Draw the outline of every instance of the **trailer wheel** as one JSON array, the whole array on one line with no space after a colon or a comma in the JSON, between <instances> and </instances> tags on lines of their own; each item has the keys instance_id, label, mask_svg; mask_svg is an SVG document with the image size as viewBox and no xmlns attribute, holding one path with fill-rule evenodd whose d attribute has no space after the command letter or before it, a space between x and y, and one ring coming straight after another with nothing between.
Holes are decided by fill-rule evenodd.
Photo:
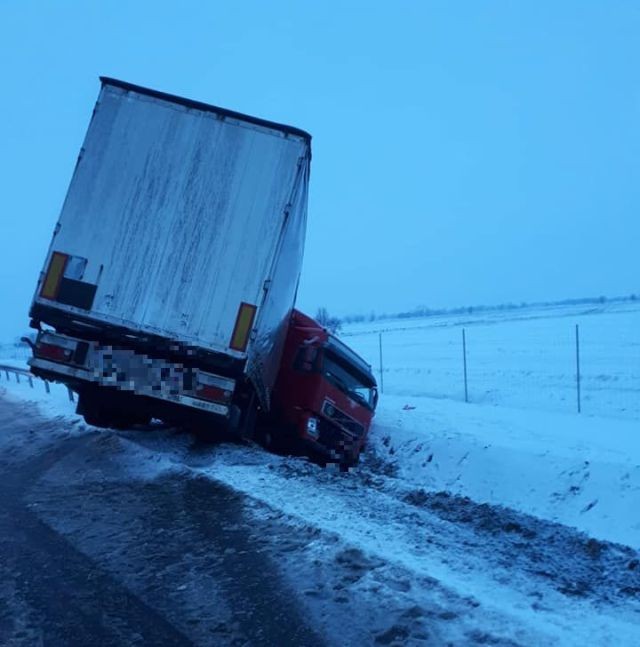
<instances>
[{"instance_id":1,"label":"trailer wheel","mask_svg":"<svg viewBox=\"0 0 640 647\"><path fill-rule=\"evenodd\" d=\"M125 410L118 406L117 402L113 401L107 396L88 391L82 391L79 395L76 413L81 414L87 424L101 428L110 428L118 430L126 430L135 425L145 425L150 423L151 416L131 410Z\"/></svg>"},{"instance_id":2,"label":"trailer wheel","mask_svg":"<svg viewBox=\"0 0 640 647\"><path fill-rule=\"evenodd\" d=\"M91 391L84 390L79 392L78 403L76 409L76 413L83 416L86 423L93 426L101 428L108 428L109 426L108 422L102 412L102 408L94 395Z\"/></svg>"}]
</instances>

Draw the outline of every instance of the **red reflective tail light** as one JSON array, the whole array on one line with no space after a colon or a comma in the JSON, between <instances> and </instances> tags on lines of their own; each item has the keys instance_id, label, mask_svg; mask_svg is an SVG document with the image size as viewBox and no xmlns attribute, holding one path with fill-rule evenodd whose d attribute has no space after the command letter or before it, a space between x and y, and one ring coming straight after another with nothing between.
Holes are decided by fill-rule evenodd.
<instances>
[{"instance_id":1,"label":"red reflective tail light","mask_svg":"<svg viewBox=\"0 0 640 647\"><path fill-rule=\"evenodd\" d=\"M232 395L231 391L212 385L200 384L196 390L196 395L201 398L216 402L228 402Z\"/></svg>"},{"instance_id":2,"label":"red reflective tail light","mask_svg":"<svg viewBox=\"0 0 640 647\"><path fill-rule=\"evenodd\" d=\"M35 356L61 362L67 362L71 360L73 354L71 350L63 347L45 343L41 343L36 346L35 352Z\"/></svg>"}]
</instances>

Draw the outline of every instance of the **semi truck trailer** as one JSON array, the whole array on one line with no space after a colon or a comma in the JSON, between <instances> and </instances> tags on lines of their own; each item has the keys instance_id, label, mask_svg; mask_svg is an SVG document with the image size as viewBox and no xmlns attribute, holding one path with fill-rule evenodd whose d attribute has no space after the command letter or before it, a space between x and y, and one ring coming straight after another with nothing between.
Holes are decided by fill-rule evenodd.
<instances>
[{"instance_id":1,"label":"semi truck trailer","mask_svg":"<svg viewBox=\"0 0 640 647\"><path fill-rule=\"evenodd\" d=\"M376 386L370 367L314 321L294 309L304 249L312 137L303 130L101 76L101 88L31 304L31 326L38 330L29 364L34 375L64 383L78 393L78 411L88 423L101 427L123 428L159 419L177 424L231 430L247 438L258 428L267 444L301 444L335 461L354 462L362 446L375 408Z\"/></svg>"}]
</instances>

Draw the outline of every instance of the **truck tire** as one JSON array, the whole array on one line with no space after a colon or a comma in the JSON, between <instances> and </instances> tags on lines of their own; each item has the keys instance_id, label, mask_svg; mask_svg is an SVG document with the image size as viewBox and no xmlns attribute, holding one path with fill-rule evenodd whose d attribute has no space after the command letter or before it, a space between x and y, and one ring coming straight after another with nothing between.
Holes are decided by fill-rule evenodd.
<instances>
[{"instance_id":1,"label":"truck tire","mask_svg":"<svg viewBox=\"0 0 640 647\"><path fill-rule=\"evenodd\" d=\"M79 395L76 413L81 414L87 424L101 428L110 428L118 430L125 430L137 425L145 425L150 423L151 416L131 410L127 410L119 407L117 402L106 394L97 393L93 391L82 391Z\"/></svg>"},{"instance_id":2,"label":"truck tire","mask_svg":"<svg viewBox=\"0 0 640 647\"><path fill-rule=\"evenodd\" d=\"M256 432L256 441L271 453L282 455L291 454L296 454L296 449L294 439L294 431L286 427L272 422L263 425L259 425Z\"/></svg>"},{"instance_id":3,"label":"truck tire","mask_svg":"<svg viewBox=\"0 0 640 647\"><path fill-rule=\"evenodd\" d=\"M78 403L76 409L76 413L82 416L87 424L101 428L108 428L108 422L102 412L102 408L94 395L92 391L84 390L78 393Z\"/></svg>"}]
</instances>

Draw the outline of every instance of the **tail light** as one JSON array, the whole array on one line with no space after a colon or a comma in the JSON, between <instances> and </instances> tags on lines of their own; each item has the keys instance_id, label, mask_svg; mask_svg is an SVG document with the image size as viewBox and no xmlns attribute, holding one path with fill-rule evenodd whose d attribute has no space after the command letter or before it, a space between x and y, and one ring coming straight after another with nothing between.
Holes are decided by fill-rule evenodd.
<instances>
[{"instance_id":1,"label":"tail light","mask_svg":"<svg viewBox=\"0 0 640 647\"><path fill-rule=\"evenodd\" d=\"M73 340L45 333L39 337L35 345L34 353L36 357L47 359L58 362L63 362L72 363L78 344Z\"/></svg>"},{"instance_id":2,"label":"tail light","mask_svg":"<svg viewBox=\"0 0 640 647\"><path fill-rule=\"evenodd\" d=\"M50 344L38 344L36 347L36 356L60 362L70 361L72 356L72 351L62 347Z\"/></svg>"},{"instance_id":3,"label":"tail light","mask_svg":"<svg viewBox=\"0 0 640 647\"><path fill-rule=\"evenodd\" d=\"M235 385L234 380L229 380L210 374L199 372L197 377L196 390L196 397L210 401L227 403L231 401Z\"/></svg>"}]
</instances>

